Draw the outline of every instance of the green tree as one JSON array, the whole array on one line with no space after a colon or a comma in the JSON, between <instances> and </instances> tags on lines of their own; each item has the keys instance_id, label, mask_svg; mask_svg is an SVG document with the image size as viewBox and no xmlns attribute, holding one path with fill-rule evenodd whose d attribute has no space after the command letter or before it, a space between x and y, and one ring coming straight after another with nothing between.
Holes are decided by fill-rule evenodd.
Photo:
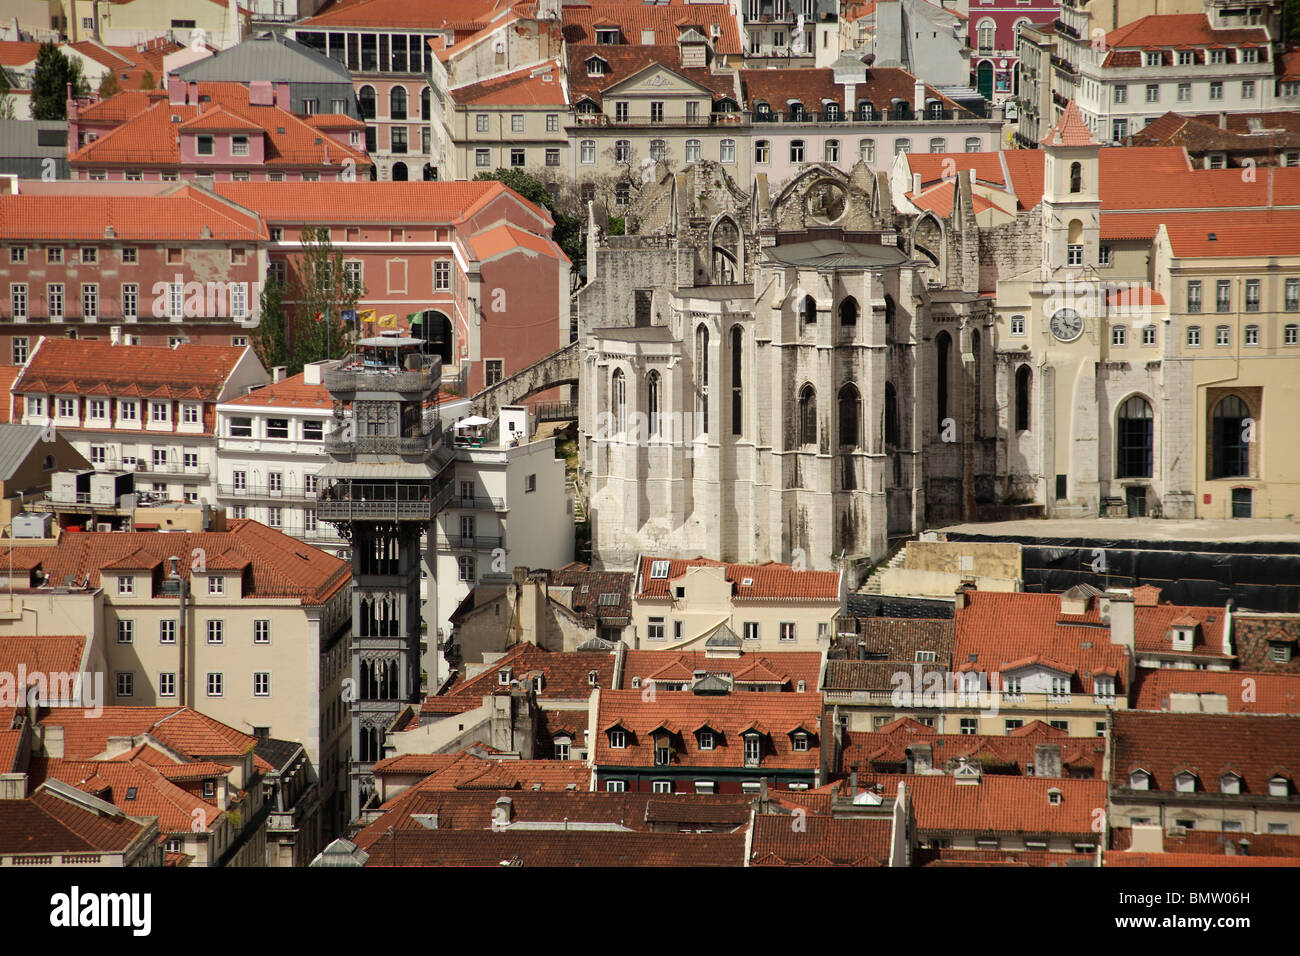
<instances>
[{"instance_id":1,"label":"green tree","mask_svg":"<svg viewBox=\"0 0 1300 956\"><path fill-rule=\"evenodd\" d=\"M479 173L474 180L492 180L501 182L527 200L546 209L555 221L552 237L572 262L576 272L585 261L585 244L583 240L583 228L586 217L558 207L551 191L543 181L522 170L500 168L495 171Z\"/></svg>"},{"instance_id":2,"label":"green tree","mask_svg":"<svg viewBox=\"0 0 1300 956\"><path fill-rule=\"evenodd\" d=\"M1287 45L1300 43L1300 0L1285 0L1283 15L1283 35Z\"/></svg>"},{"instance_id":3,"label":"green tree","mask_svg":"<svg viewBox=\"0 0 1300 956\"><path fill-rule=\"evenodd\" d=\"M97 91L97 93L100 99L106 99L116 94L122 90L116 73L111 69L105 71L101 78Z\"/></svg>"},{"instance_id":4,"label":"green tree","mask_svg":"<svg viewBox=\"0 0 1300 956\"><path fill-rule=\"evenodd\" d=\"M11 120L16 118L16 112L13 100L8 95L13 85L4 69L0 66L0 120Z\"/></svg>"},{"instance_id":5,"label":"green tree","mask_svg":"<svg viewBox=\"0 0 1300 956\"><path fill-rule=\"evenodd\" d=\"M350 281L345 271L342 255L333 249L328 228L306 227L301 236L303 250L291 287L294 315L291 338L290 374L296 374L306 363L341 357L347 348L347 328L341 317L342 311L354 309L365 288Z\"/></svg>"},{"instance_id":6,"label":"green tree","mask_svg":"<svg viewBox=\"0 0 1300 956\"><path fill-rule=\"evenodd\" d=\"M156 89L156 81L152 72L146 69L141 78L140 85L140 89L146 91Z\"/></svg>"},{"instance_id":7,"label":"green tree","mask_svg":"<svg viewBox=\"0 0 1300 956\"><path fill-rule=\"evenodd\" d=\"M32 89L32 115L35 120L65 120L69 83L75 96L87 96L90 92L88 84L82 73L80 61L70 60L52 43L44 43L39 47Z\"/></svg>"},{"instance_id":8,"label":"green tree","mask_svg":"<svg viewBox=\"0 0 1300 956\"><path fill-rule=\"evenodd\" d=\"M254 351L265 368L269 370L277 366L292 366L292 358L288 333L288 323L284 302L284 284L272 275L264 284L260 293L260 321L251 338Z\"/></svg>"}]
</instances>

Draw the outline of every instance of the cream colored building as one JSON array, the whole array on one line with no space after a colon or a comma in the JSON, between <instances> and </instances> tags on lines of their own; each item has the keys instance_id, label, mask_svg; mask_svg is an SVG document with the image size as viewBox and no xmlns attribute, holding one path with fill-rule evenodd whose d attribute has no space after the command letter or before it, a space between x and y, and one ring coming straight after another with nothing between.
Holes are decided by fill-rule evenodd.
<instances>
[{"instance_id":1,"label":"cream colored building","mask_svg":"<svg viewBox=\"0 0 1300 956\"><path fill-rule=\"evenodd\" d=\"M245 732L301 743L319 779L327 824L343 822L349 709L344 693L350 633L349 566L341 560L251 521L236 521L229 532L153 532L64 534L61 540L19 540L0 554L0 572L13 560L13 611L6 611L0 600L0 635L83 634L93 636L91 658L103 678L104 704L190 707Z\"/></svg>"},{"instance_id":2,"label":"cream colored building","mask_svg":"<svg viewBox=\"0 0 1300 956\"><path fill-rule=\"evenodd\" d=\"M432 159L443 179L470 179L478 173L504 168L521 169L549 181L570 175L569 139L564 127L568 120L567 81L559 59L446 91L443 134L445 153Z\"/></svg>"},{"instance_id":3,"label":"cream colored building","mask_svg":"<svg viewBox=\"0 0 1300 956\"><path fill-rule=\"evenodd\" d=\"M800 570L771 562L758 565L729 565L702 559L685 561L642 556L638 558L632 605L633 649L704 650L706 646L737 646L745 652L793 650L815 651L829 645L832 628L844 599L844 572Z\"/></svg>"}]
</instances>

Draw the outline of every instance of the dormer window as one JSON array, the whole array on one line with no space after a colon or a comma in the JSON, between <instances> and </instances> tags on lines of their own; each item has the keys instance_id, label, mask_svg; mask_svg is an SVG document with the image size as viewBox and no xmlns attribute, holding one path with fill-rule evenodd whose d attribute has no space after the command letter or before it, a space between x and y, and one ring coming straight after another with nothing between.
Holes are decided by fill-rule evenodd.
<instances>
[{"instance_id":1,"label":"dormer window","mask_svg":"<svg viewBox=\"0 0 1300 956\"><path fill-rule=\"evenodd\" d=\"M651 579L666 579L668 575L669 565L669 560L656 560L652 562L651 573Z\"/></svg>"},{"instance_id":2,"label":"dormer window","mask_svg":"<svg viewBox=\"0 0 1300 956\"><path fill-rule=\"evenodd\" d=\"M1268 785L1270 796L1281 797L1289 796L1290 790L1290 781L1284 776L1278 775L1270 778Z\"/></svg>"},{"instance_id":3,"label":"dormer window","mask_svg":"<svg viewBox=\"0 0 1300 956\"><path fill-rule=\"evenodd\" d=\"M635 675L632 679L631 686L635 689L641 687L641 678Z\"/></svg>"},{"instance_id":4,"label":"dormer window","mask_svg":"<svg viewBox=\"0 0 1300 956\"><path fill-rule=\"evenodd\" d=\"M535 693L541 693L544 686L544 675L538 674L533 679L532 685Z\"/></svg>"},{"instance_id":5,"label":"dormer window","mask_svg":"<svg viewBox=\"0 0 1300 956\"><path fill-rule=\"evenodd\" d=\"M1292 657L1292 649L1290 644L1282 642L1271 642L1269 646L1269 660L1274 663L1278 663L1282 664L1289 663Z\"/></svg>"},{"instance_id":6,"label":"dormer window","mask_svg":"<svg viewBox=\"0 0 1300 956\"><path fill-rule=\"evenodd\" d=\"M1175 775L1175 791L1183 793L1190 793L1196 791L1196 787L1197 779L1195 774L1188 771L1184 771Z\"/></svg>"},{"instance_id":7,"label":"dormer window","mask_svg":"<svg viewBox=\"0 0 1300 956\"><path fill-rule=\"evenodd\" d=\"M809 749L809 736L805 733L795 733L792 739L792 749L796 752L807 752Z\"/></svg>"},{"instance_id":8,"label":"dormer window","mask_svg":"<svg viewBox=\"0 0 1300 956\"><path fill-rule=\"evenodd\" d=\"M1187 626L1173 626L1170 631L1171 648L1174 650L1191 651L1194 643L1194 628Z\"/></svg>"},{"instance_id":9,"label":"dormer window","mask_svg":"<svg viewBox=\"0 0 1300 956\"><path fill-rule=\"evenodd\" d=\"M595 670L589 670L587 677L589 686L597 686L598 682L598 672Z\"/></svg>"},{"instance_id":10,"label":"dormer window","mask_svg":"<svg viewBox=\"0 0 1300 956\"><path fill-rule=\"evenodd\" d=\"M1113 698L1115 695L1115 681L1113 677L1109 676L1097 676L1094 681L1095 691L1095 696L1099 698Z\"/></svg>"},{"instance_id":11,"label":"dormer window","mask_svg":"<svg viewBox=\"0 0 1300 956\"><path fill-rule=\"evenodd\" d=\"M596 29L596 43L602 45L617 45L620 41L620 31L616 28L612 29Z\"/></svg>"},{"instance_id":12,"label":"dormer window","mask_svg":"<svg viewBox=\"0 0 1300 956\"><path fill-rule=\"evenodd\" d=\"M796 693L806 693L806 681L800 678L796 685Z\"/></svg>"},{"instance_id":13,"label":"dormer window","mask_svg":"<svg viewBox=\"0 0 1300 956\"><path fill-rule=\"evenodd\" d=\"M920 662L932 662L936 661L936 651L919 650L915 652L915 661Z\"/></svg>"},{"instance_id":14,"label":"dormer window","mask_svg":"<svg viewBox=\"0 0 1300 956\"><path fill-rule=\"evenodd\" d=\"M609 731L609 745L611 749L625 749L627 745L625 731L616 729Z\"/></svg>"},{"instance_id":15,"label":"dormer window","mask_svg":"<svg viewBox=\"0 0 1300 956\"><path fill-rule=\"evenodd\" d=\"M1241 794L1241 777L1235 773L1231 772L1227 772L1220 777L1219 786L1220 792L1226 794Z\"/></svg>"},{"instance_id":16,"label":"dormer window","mask_svg":"<svg viewBox=\"0 0 1300 956\"><path fill-rule=\"evenodd\" d=\"M1150 774L1142 770L1136 770L1131 773L1129 779L1129 788L1136 791L1146 791L1150 789L1150 783L1151 779Z\"/></svg>"},{"instance_id":17,"label":"dormer window","mask_svg":"<svg viewBox=\"0 0 1300 956\"><path fill-rule=\"evenodd\" d=\"M710 751L715 749L716 744L715 733L711 730L700 730L698 733L698 746L701 751L706 750Z\"/></svg>"},{"instance_id":18,"label":"dormer window","mask_svg":"<svg viewBox=\"0 0 1300 956\"><path fill-rule=\"evenodd\" d=\"M746 768L759 766L761 759L762 748L761 743L761 736L757 733L749 733L744 735L744 765Z\"/></svg>"},{"instance_id":19,"label":"dormer window","mask_svg":"<svg viewBox=\"0 0 1300 956\"><path fill-rule=\"evenodd\" d=\"M214 596L225 595L225 580L224 576L218 575L211 575L208 579L208 594Z\"/></svg>"},{"instance_id":20,"label":"dormer window","mask_svg":"<svg viewBox=\"0 0 1300 956\"><path fill-rule=\"evenodd\" d=\"M587 60L587 75L593 77L607 75L608 64L601 58L593 56Z\"/></svg>"},{"instance_id":21,"label":"dormer window","mask_svg":"<svg viewBox=\"0 0 1300 956\"><path fill-rule=\"evenodd\" d=\"M656 737L654 751L654 762L656 766L666 766L670 764L671 760L671 750L669 735L665 734L660 736Z\"/></svg>"},{"instance_id":22,"label":"dormer window","mask_svg":"<svg viewBox=\"0 0 1300 956\"><path fill-rule=\"evenodd\" d=\"M1048 801L1050 805L1056 806L1061 804L1063 799L1062 791L1057 788L1052 788L1048 790Z\"/></svg>"},{"instance_id":23,"label":"dormer window","mask_svg":"<svg viewBox=\"0 0 1300 956\"><path fill-rule=\"evenodd\" d=\"M512 679L512 669L509 667L505 667L498 671L498 681L500 686L506 686L510 684Z\"/></svg>"},{"instance_id":24,"label":"dormer window","mask_svg":"<svg viewBox=\"0 0 1300 956\"><path fill-rule=\"evenodd\" d=\"M134 578L130 576L120 576L117 578L118 590L118 594L124 596L132 596L134 593Z\"/></svg>"}]
</instances>

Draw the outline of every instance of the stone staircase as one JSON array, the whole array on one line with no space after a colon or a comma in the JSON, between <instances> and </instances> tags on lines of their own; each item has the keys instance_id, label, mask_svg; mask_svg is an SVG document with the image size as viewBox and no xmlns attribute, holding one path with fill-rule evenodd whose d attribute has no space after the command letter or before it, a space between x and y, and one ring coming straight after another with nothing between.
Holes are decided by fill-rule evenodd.
<instances>
[{"instance_id":1,"label":"stone staircase","mask_svg":"<svg viewBox=\"0 0 1300 956\"><path fill-rule=\"evenodd\" d=\"M904 539L887 561L878 566L868 579L857 589L857 593L878 595L882 593L881 584L881 576L883 571L888 568L900 568L904 566L906 558L906 549L908 541Z\"/></svg>"}]
</instances>

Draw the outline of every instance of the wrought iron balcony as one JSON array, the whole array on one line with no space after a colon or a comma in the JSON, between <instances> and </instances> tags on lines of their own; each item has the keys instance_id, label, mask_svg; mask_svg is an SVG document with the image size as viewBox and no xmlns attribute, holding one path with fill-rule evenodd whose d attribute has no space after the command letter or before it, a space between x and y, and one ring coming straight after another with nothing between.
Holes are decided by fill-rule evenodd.
<instances>
[{"instance_id":1,"label":"wrought iron balcony","mask_svg":"<svg viewBox=\"0 0 1300 956\"><path fill-rule=\"evenodd\" d=\"M343 457L361 454L395 455L407 458L422 458L427 456L431 451L438 438L437 434L425 434L414 436L384 436L358 435L346 436L337 432L327 436L324 440L324 446L327 453Z\"/></svg>"},{"instance_id":2,"label":"wrought iron balcony","mask_svg":"<svg viewBox=\"0 0 1300 956\"><path fill-rule=\"evenodd\" d=\"M325 388L331 392L379 392L424 393L437 387L441 378L441 363L436 360L417 369L404 369L391 366L367 366L359 355L349 355L338 368L326 370L323 377Z\"/></svg>"}]
</instances>

